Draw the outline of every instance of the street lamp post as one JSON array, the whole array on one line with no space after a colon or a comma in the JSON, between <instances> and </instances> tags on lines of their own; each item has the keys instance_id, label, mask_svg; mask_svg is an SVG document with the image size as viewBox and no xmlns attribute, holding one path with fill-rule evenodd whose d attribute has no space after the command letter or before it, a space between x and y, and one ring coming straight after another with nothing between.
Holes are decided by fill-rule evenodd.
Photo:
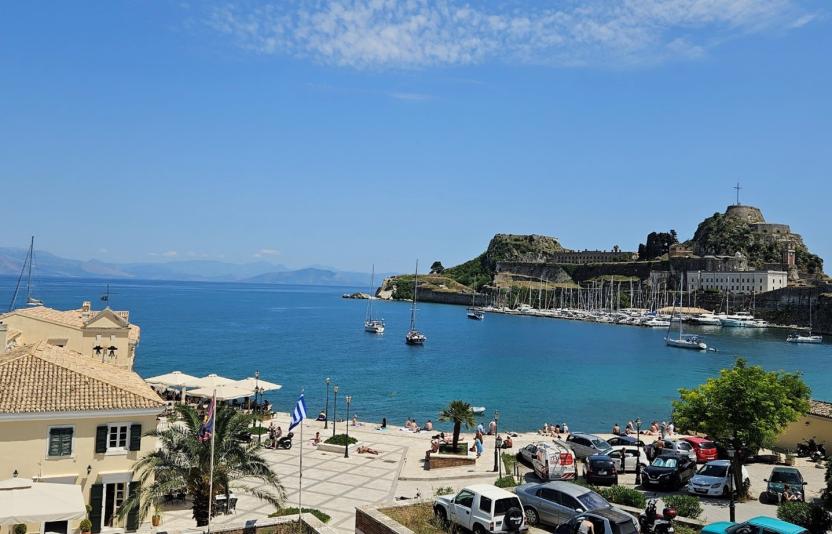
<instances>
[{"instance_id":1,"label":"street lamp post","mask_svg":"<svg viewBox=\"0 0 832 534\"><path fill-rule=\"evenodd\" d=\"M262 435L261 431L262 427L261 414L257 414L258 401L259 389L259 379L260 375L259 370L255 370L255 391L254 389L255 396L255 408L254 412L257 418L258 438L258 445L260 445L262 441Z\"/></svg>"},{"instance_id":2,"label":"street lamp post","mask_svg":"<svg viewBox=\"0 0 832 534\"><path fill-rule=\"evenodd\" d=\"M499 467L499 451L496 445L496 439L495 439L494 462L494 466L493 471L498 473ZM495 437L498 432L498 428L499 412L495 410L494 417L495 427L494 431Z\"/></svg>"},{"instance_id":3,"label":"street lamp post","mask_svg":"<svg viewBox=\"0 0 832 534\"><path fill-rule=\"evenodd\" d=\"M337 410L337 396L339 389L338 385L334 385L333 389L334 393L333 408L333 438L336 432Z\"/></svg>"},{"instance_id":4,"label":"street lamp post","mask_svg":"<svg viewBox=\"0 0 832 534\"><path fill-rule=\"evenodd\" d=\"M635 484L639 486L642 482L641 477L641 450L640 429L641 421L638 417L634 422L637 428L637 458L636 465Z\"/></svg>"},{"instance_id":5,"label":"street lamp post","mask_svg":"<svg viewBox=\"0 0 832 534\"><path fill-rule=\"evenodd\" d=\"M501 439L498 435L495 440L495 450L498 454L498 457L502 448L503 442L502 437ZM501 464L502 463L498 461L498 478L502 478Z\"/></svg>"},{"instance_id":6,"label":"street lamp post","mask_svg":"<svg viewBox=\"0 0 832 534\"><path fill-rule=\"evenodd\" d=\"M350 395L345 396L346 404L347 412L346 410L347 415L346 422L346 435L344 457L349 458L349 415L352 398Z\"/></svg>"},{"instance_id":7,"label":"street lamp post","mask_svg":"<svg viewBox=\"0 0 832 534\"><path fill-rule=\"evenodd\" d=\"M735 522L735 507L734 484L734 460L736 452L733 447L727 450L729 458L729 494L730 498L729 505L729 518L731 522Z\"/></svg>"},{"instance_id":8,"label":"street lamp post","mask_svg":"<svg viewBox=\"0 0 832 534\"><path fill-rule=\"evenodd\" d=\"M326 395L325 418L325 429L329 428L328 427L328 414L329 392L331 379L328 376L325 380L326 388Z\"/></svg>"}]
</instances>

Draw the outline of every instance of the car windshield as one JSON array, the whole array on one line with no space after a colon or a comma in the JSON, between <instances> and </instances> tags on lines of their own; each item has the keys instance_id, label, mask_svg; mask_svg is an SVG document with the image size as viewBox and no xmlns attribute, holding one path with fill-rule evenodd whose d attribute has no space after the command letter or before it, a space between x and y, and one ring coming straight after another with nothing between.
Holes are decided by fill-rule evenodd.
<instances>
[{"instance_id":1,"label":"car windshield","mask_svg":"<svg viewBox=\"0 0 832 534\"><path fill-rule=\"evenodd\" d=\"M704 442L700 442L699 447L702 449L715 449L717 445L713 442L709 441L702 441Z\"/></svg>"},{"instance_id":2,"label":"car windshield","mask_svg":"<svg viewBox=\"0 0 832 534\"><path fill-rule=\"evenodd\" d=\"M610 506L608 501L598 494L594 492L589 492L584 494L577 497L580 503L588 510L596 510L601 508L605 508Z\"/></svg>"},{"instance_id":3,"label":"car windshield","mask_svg":"<svg viewBox=\"0 0 832 534\"><path fill-rule=\"evenodd\" d=\"M494 511L494 516L500 515L504 515L509 509L514 508L522 509L518 498L514 497L510 498L506 498L498 499L495 504Z\"/></svg>"},{"instance_id":4,"label":"car windshield","mask_svg":"<svg viewBox=\"0 0 832 534\"><path fill-rule=\"evenodd\" d=\"M592 443L597 449L602 450L607 450L611 448L611 445L607 442L603 440L599 439L594 439L590 441L592 442Z\"/></svg>"},{"instance_id":5,"label":"car windshield","mask_svg":"<svg viewBox=\"0 0 832 534\"><path fill-rule=\"evenodd\" d=\"M652 466L659 467L674 468L677 466L677 462L676 458L658 457L652 461Z\"/></svg>"},{"instance_id":6,"label":"car windshield","mask_svg":"<svg viewBox=\"0 0 832 534\"><path fill-rule=\"evenodd\" d=\"M727 466L717 465L705 465L699 470L698 474L704 476L723 478L726 476L727 470Z\"/></svg>"},{"instance_id":7,"label":"car windshield","mask_svg":"<svg viewBox=\"0 0 832 534\"><path fill-rule=\"evenodd\" d=\"M771 482L781 483L796 484L800 484L801 482L800 478L796 472L788 471L774 471L770 479Z\"/></svg>"}]
</instances>

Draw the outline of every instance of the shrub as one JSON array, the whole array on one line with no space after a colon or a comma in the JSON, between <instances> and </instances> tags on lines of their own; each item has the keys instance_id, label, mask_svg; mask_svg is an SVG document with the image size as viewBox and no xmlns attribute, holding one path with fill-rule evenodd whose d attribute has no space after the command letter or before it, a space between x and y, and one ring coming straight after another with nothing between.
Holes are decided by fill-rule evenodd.
<instances>
[{"instance_id":1,"label":"shrub","mask_svg":"<svg viewBox=\"0 0 832 534\"><path fill-rule=\"evenodd\" d=\"M27 530L27 526L26 525L21 523L22 524L15 524L13 528L13 530L14 534L26 534Z\"/></svg>"},{"instance_id":2,"label":"shrub","mask_svg":"<svg viewBox=\"0 0 832 534\"><path fill-rule=\"evenodd\" d=\"M92 525L91 521L87 518L84 519L80 521L79 527L82 532L90 532L92 527Z\"/></svg>"},{"instance_id":3,"label":"shrub","mask_svg":"<svg viewBox=\"0 0 832 534\"><path fill-rule=\"evenodd\" d=\"M349 437L345 434L338 434L334 436L329 438L324 442L327 444L338 445L342 446L347 445L351 445L357 443L357 438Z\"/></svg>"},{"instance_id":4,"label":"shrub","mask_svg":"<svg viewBox=\"0 0 832 534\"><path fill-rule=\"evenodd\" d=\"M501 456L505 469L506 473L513 473L515 466L517 462L517 458L513 453L503 452Z\"/></svg>"},{"instance_id":5,"label":"shrub","mask_svg":"<svg viewBox=\"0 0 832 534\"><path fill-rule=\"evenodd\" d=\"M453 487L448 486L445 486L437 488L434 491L434 496L450 495L455 493Z\"/></svg>"},{"instance_id":6,"label":"shrub","mask_svg":"<svg viewBox=\"0 0 832 534\"><path fill-rule=\"evenodd\" d=\"M640 492L634 489L618 485L614 485L607 488L599 488L596 491L609 501L613 503L642 508L646 507L646 497Z\"/></svg>"},{"instance_id":7,"label":"shrub","mask_svg":"<svg viewBox=\"0 0 832 534\"><path fill-rule=\"evenodd\" d=\"M832 460L828 460L827 462L825 474L825 481L826 485L821 494L821 501L824 507L828 510L832 511Z\"/></svg>"},{"instance_id":8,"label":"shrub","mask_svg":"<svg viewBox=\"0 0 832 534\"><path fill-rule=\"evenodd\" d=\"M703 509L698 498L690 495L670 495L662 499L667 507L675 508L679 516L696 519L702 514Z\"/></svg>"},{"instance_id":9,"label":"shrub","mask_svg":"<svg viewBox=\"0 0 832 534\"><path fill-rule=\"evenodd\" d=\"M494 484L500 488L504 488L513 487L517 485L517 484L513 476L508 475L503 477L496 480Z\"/></svg>"},{"instance_id":10,"label":"shrub","mask_svg":"<svg viewBox=\"0 0 832 534\"><path fill-rule=\"evenodd\" d=\"M832 518L822 507L804 502L796 501L784 502L779 505L777 511L777 517L782 520L804 527L812 534L822 534L828 532L832 527Z\"/></svg>"},{"instance_id":11,"label":"shrub","mask_svg":"<svg viewBox=\"0 0 832 534\"><path fill-rule=\"evenodd\" d=\"M303 508L303 513L310 513L321 521L327 523L331 519L329 515L317 509L309 508ZM298 515L298 507L290 507L288 508L279 508L276 512L272 513L269 517L277 517L293 515Z\"/></svg>"}]
</instances>

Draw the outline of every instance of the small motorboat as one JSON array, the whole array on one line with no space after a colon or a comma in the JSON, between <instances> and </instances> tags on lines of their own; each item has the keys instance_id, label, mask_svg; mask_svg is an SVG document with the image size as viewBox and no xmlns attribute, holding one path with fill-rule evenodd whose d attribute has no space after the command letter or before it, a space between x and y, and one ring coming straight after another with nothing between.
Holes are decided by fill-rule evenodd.
<instances>
[{"instance_id":1,"label":"small motorboat","mask_svg":"<svg viewBox=\"0 0 832 534\"><path fill-rule=\"evenodd\" d=\"M485 313L475 308L467 308L467 318L469 319L482 321L485 317Z\"/></svg>"},{"instance_id":2,"label":"small motorboat","mask_svg":"<svg viewBox=\"0 0 832 534\"><path fill-rule=\"evenodd\" d=\"M476 406L471 408L472 412L477 415L481 415L481 414L485 413L486 408L483 406Z\"/></svg>"}]
</instances>

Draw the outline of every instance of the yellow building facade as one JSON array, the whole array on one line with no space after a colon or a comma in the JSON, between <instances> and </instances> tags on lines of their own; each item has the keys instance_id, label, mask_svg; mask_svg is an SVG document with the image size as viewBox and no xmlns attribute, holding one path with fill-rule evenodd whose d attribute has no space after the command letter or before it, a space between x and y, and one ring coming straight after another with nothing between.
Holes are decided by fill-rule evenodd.
<instances>
[{"instance_id":1,"label":"yellow building facade","mask_svg":"<svg viewBox=\"0 0 832 534\"><path fill-rule=\"evenodd\" d=\"M810 400L810 412L797 421L787 426L777 439L776 447L793 451L797 448L797 443L813 438L819 443L824 443L828 446L832 446L832 403L815 400Z\"/></svg>"},{"instance_id":2,"label":"yellow building facade","mask_svg":"<svg viewBox=\"0 0 832 534\"><path fill-rule=\"evenodd\" d=\"M158 416L164 408L163 400L135 373L42 340L35 343L20 346L0 355L0 480L17 476L38 481L80 485L86 503L90 505L89 517L93 524L93 532L119 532L135 530L139 525L136 515L119 522L114 512L130 493L138 490L138 484L133 478L133 467L138 458L155 449L156 439L145 435L156 428ZM53 532L67 534L78 531L80 520L58 524L28 525L28 532Z\"/></svg>"}]
</instances>

